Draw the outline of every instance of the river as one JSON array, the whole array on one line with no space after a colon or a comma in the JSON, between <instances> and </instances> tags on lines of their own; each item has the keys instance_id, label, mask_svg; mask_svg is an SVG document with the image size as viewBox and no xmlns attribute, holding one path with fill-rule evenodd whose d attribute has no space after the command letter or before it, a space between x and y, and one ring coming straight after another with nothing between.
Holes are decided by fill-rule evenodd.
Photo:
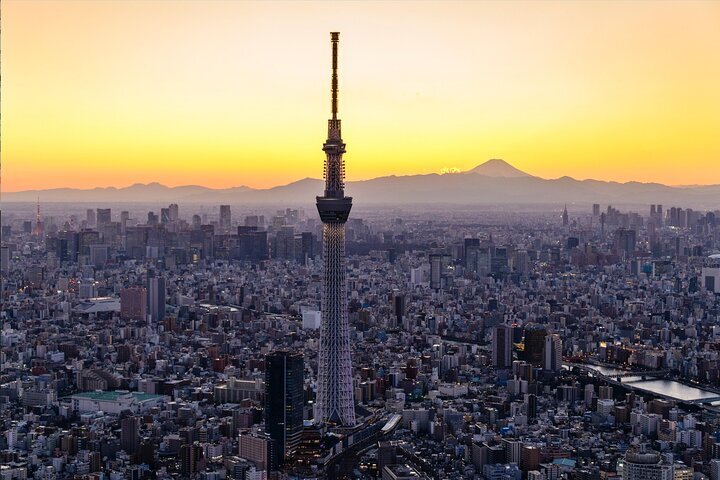
<instances>
[{"instance_id":1,"label":"river","mask_svg":"<svg viewBox=\"0 0 720 480\"><path fill-rule=\"evenodd\" d=\"M720 397L720 393L718 393L686 385L676 381L664 379L650 379L644 380L639 376L635 377L625 377L621 379L621 383L626 384L630 387L682 401L690 401L699 400L707 398L716 398ZM615 369L607 367L592 365L584 365L612 378L613 374L625 374L628 370ZM713 405L720 405L720 402L713 402Z\"/></svg>"}]
</instances>

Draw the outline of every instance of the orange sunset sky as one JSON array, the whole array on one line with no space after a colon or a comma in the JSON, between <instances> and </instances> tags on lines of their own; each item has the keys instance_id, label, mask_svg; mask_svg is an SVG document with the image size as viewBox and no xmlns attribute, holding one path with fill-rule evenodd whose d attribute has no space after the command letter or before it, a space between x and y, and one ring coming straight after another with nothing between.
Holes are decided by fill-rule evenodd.
<instances>
[{"instance_id":1,"label":"orange sunset sky","mask_svg":"<svg viewBox=\"0 0 720 480\"><path fill-rule=\"evenodd\" d=\"M132 183L158 181L167 185L199 184L218 188L243 185L269 187L307 177L321 177L329 105L330 31L340 31L340 106L349 180L440 171L444 166L467 170L490 158L503 158L518 168L538 176L650 181L671 184L720 184L720 2L666 1L399 2L99 1L62 1L2 0L2 186L5 191L60 187L126 186Z\"/></svg>"}]
</instances>

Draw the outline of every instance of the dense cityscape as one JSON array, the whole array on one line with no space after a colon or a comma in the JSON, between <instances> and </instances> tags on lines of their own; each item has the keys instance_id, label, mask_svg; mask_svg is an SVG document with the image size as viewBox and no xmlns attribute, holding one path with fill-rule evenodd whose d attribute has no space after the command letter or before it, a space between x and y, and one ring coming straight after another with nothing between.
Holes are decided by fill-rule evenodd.
<instances>
[{"instance_id":1,"label":"dense cityscape","mask_svg":"<svg viewBox=\"0 0 720 480\"><path fill-rule=\"evenodd\" d=\"M660 480L720 480L720 210L696 205L568 202L513 206L446 204L427 190L427 205L371 205L346 195L344 152L338 105L338 32L331 33L330 113L324 144L324 190L290 204L148 203L131 198L116 203L4 202L0 219L0 480L236 480L297 479ZM496 159L491 167L522 178L527 175Z\"/></svg>"},{"instance_id":2,"label":"dense cityscape","mask_svg":"<svg viewBox=\"0 0 720 480\"><path fill-rule=\"evenodd\" d=\"M652 205L640 214L597 205L586 211L512 214L458 210L445 220L410 211L400 215L367 212L367 218L351 217L347 223L347 285L356 427L340 430L314 423L322 294L321 223L313 213L291 208L239 216L227 205L196 213L171 205L158 211L95 209L75 213L58 207L52 216L2 212L2 331L1 338L2 478L308 478L349 475L359 478L468 478L553 480L559 478L717 478L720 471L720 357L718 353L720 272L718 213ZM631 473L638 463L658 477Z\"/></svg>"}]
</instances>

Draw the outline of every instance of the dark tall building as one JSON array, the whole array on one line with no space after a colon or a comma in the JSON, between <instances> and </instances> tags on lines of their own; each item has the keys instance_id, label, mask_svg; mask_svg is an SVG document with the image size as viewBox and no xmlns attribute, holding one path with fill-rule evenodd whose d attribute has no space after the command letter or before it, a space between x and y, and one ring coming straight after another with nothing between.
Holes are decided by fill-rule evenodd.
<instances>
[{"instance_id":1,"label":"dark tall building","mask_svg":"<svg viewBox=\"0 0 720 480\"><path fill-rule=\"evenodd\" d=\"M220 205L220 212L219 225L221 230L225 232L229 230L231 225L231 214L230 205Z\"/></svg>"},{"instance_id":2,"label":"dark tall building","mask_svg":"<svg viewBox=\"0 0 720 480\"><path fill-rule=\"evenodd\" d=\"M259 261L268 259L268 244L267 231L258 231L257 227L239 226L237 230L238 232L238 249L237 258L240 260Z\"/></svg>"},{"instance_id":3,"label":"dark tall building","mask_svg":"<svg viewBox=\"0 0 720 480\"><path fill-rule=\"evenodd\" d=\"M310 258L314 258L315 254L315 238L312 232L301 232L301 255L303 262Z\"/></svg>"},{"instance_id":4,"label":"dark tall building","mask_svg":"<svg viewBox=\"0 0 720 480\"><path fill-rule=\"evenodd\" d=\"M545 338L547 334L546 328L543 325L531 323L525 327L524 342L524 360L536 366L541 366L543 362L543 356L545 344Z\"/></svg>"},{"instance_id":5,"label":"dark tall building","mask_svg":"<svg viewBox=\"0 0 720 480\"><path fill-rule=\"evenodd\" d=\"M315 422L354 426L355 417L350 340L350 332L347 303L347 278L345 252L345 227L352 205L352 198L344 195L345 169L343 155L346 150L341 135L341 120L337 118L338 90L337 66L339 33L331 32L332 58L331 99L331 118L328 122L328 136L323 146L326 157L324 166L325 188L323 195L315 198L320 218L323 223L323 287L318 374L318 388Z\"/></svg>"},{"instance_id":6,"label":"dark tall building","mask_svg":"<svg viewBox=\"0 0 720 480\"><path fill-rule=\"evenodd\" d=\"M127 417L121 420L121 436L120 441L121 449L130 454L135 454L139 446L139 440L140 418L132 416L131 417Z\"/></svg>"},{"instance_id":7,"label":"dark tall building","mask_svg":"<svg viewBox=\"0 0 720 480\"><path fill-rule=\"evenodd\" d=\"M203 453L203 447L196 443L194 444L187 444L181 445L179 457L180 457L180 472L183 478L189 478L199 471L204 458Z\"/></svg>"},{"instance_id":8,"label":"dark tall building","mask_svg":"<svg viewBox=\"0 0 720 480\"><path fill-rule=\"evenodd\" d=\"M300 443L303 429L304 377L304 362L302 354L281 350L266 355L265 376L265 429L273 440L274 456L280 464L284 463L294 452Z\"/></svg>"},{"instance_id":9,"label":"dark tall building","mask_svg":"<svg viewBox=\"0 0 720 480\"><path fill-rule=\"evenodd\" d=\"M394 327L401 326L403 323L403 319L405 315L406 307L406 299L405 295L401 293L397 290L394 290L392 296L393 324Z\"/></svg>"},{"instance_id":10,"label":"dark tall building","mask_svg":"<svg viewBox=\"0 0 720 480\"><path fill-rule=\"evenodd\" d=\"M507 324L499 324L494 327L492 333L492 363L495 368L510 368L512 363L512 328Z\"/></svg>"},{"instance_id":11,"label":"dark tall building","mask_svg":"<svg viewBox=\"0 0 720 480\"><path fill-rule=\"evenodd\" d=\"M149 271L147 281L147 313L151 315L151 320L154 322L162 321L165 317L166 295L166 291L165 278L161 276L156 276L153 271Z\"/></svg>"}]
</instances>

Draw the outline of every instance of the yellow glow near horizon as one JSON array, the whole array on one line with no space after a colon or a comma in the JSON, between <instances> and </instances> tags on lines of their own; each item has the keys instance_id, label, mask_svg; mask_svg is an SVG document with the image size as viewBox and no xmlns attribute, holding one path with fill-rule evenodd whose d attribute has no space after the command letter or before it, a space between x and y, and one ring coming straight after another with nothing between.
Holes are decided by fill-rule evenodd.
<instances>
[{"instance_id":1,"label":"yellow glow near horizon","mask_svg":"<svg viewBox=\"0 0 720 480\"><path fill-rule=\"evenodd\" d=\"M120 186L157 181L169 185L199 184L217 188L243 185L269 187L307 177L321 177L329 103L330 31L340 31L340 116L347 145L348 180L433 172L455 167L465 171L490 158L502 158L518 168L538 176L690 184L720 184L720 2L416 2L393 2L75 1L4 0L2 8L2 174L4 191L60 187Z\"/></svg>"}]
</instances>

